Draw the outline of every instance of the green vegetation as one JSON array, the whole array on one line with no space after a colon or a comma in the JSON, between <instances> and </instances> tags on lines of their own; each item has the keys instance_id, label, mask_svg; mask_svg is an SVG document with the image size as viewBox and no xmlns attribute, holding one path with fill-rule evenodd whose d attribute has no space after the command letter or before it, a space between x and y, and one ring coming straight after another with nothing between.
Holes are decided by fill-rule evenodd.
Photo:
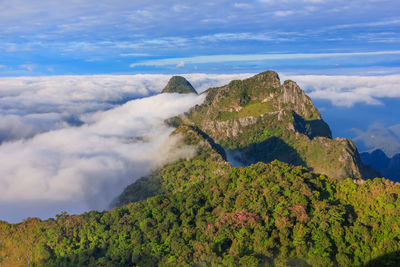
<instances>
[{"instance_id":1,"label":"green vegetation","mask_svg":"<svg viewBox=\"0 0 400 267\"><path fill-rule=\"evenodd\" d=\"M104 266L153 266L157 265L176 266L197 264L201 266L216 265L235 266L239 265L252 266L259 264L263 266L362 266L372 261L379 266L390 266L399 255L400 243L400 228L397 220L400 215L400 186L384 179L377 179L363 183L350 180L338 180L314 174L301 167L293 167L275 160L270 164L259 163L245 168L231 168L217 177L200 181L174 193L166 193L107 212L91 212L76 216L60 215L54 220L41 221L37 219L29 219L18 225L0 224L0 238L1 242L0 256L5 266ZM175 170L169 173L174 177Z\"/></svg>"},{"instance_id":2,"label":"green vegetation","mask_svg":"<svg viewBox=\"0 0 400 267\"><path fill-rule=\"evenodd\" d=\"M256 117L264 114L269 112L273 112L274 110L272 106L268 103L262 103L259 101L251 101L239 109L239 111L222 111L218 113L217 119L221 121L231 120L240 118L251 117Z\"/></svg>"},{"instance_id":3,"label":"green vegetation","mask_svg":"<svg viewBox=\"0 0 400 267\"><path fill-rule=\"evenodd\" d=\"M253 103L250 103L246 105L243 109L239 111L238 116L238 118L241 118L253 116L258 116L268 112L272 112L273 110L272 106L267 103L262 103L258 101L254 101Z\"/></svg>"}]
</instances>

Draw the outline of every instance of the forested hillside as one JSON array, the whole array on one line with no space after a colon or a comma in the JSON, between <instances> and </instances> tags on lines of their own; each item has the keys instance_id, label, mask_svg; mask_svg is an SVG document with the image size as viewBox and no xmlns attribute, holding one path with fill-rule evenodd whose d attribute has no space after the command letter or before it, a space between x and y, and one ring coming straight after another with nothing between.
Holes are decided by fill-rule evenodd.
<instances>
[{"instance_id":1,"label":"forested hillside","mask_svg":"<svg viewBox=\"0 0 400 267\"><path fill-rule=\"evenodd\" d=\"M375 260L378 266L392 266L398 262L400 245L400 227L398 221L400 214L400 186L382 178L361 182L350 180L338 180L314 174L301 167L293 167L277 161L268 164L260 163L244 168L230 168L226 173L212 179L205 179L175 193L163 194L105 212L91 212L76 216L60 215L54 220L41 221L37 219L29 219L18 225L10 225L4 222L0 224L1 260L3 266L100 266L114 266L195 265L204 266L221 264L231 266L241 265L254 266L258 264L269 266L361 266Z\"/></svg>"}]
</instances>

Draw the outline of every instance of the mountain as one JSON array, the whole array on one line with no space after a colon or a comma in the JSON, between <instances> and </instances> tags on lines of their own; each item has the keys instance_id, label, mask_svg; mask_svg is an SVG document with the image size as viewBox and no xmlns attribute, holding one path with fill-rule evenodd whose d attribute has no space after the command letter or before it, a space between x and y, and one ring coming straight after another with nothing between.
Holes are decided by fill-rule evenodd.
<instances>
[{"instance_id":1,"label":"mountain","mask_svg":"<svg viewBox=\"0 0 400 267\"><path fill-rule=\"evenodd\" d=\"M215 153L220 155L218 162L227 160L234 166L247 166L261 161L266 163L277 160L297 166L303 166L316 173L323 174L336 178L351 178L356 179L376 177L381 176L373 168L363 165L354 143L350 140L342 138L332 139L330 128L324 121L309 97L292 81L286 81L281 85L278 74L272 71L267 71L242 81L234 81L223 87L211 88L203 93L207 95L203 104L196 106L186 113L178 117L167 120L168 124L178 129L173 134L178 133L184 137L193 139L192 135L196 132L197 138L201 138L202 147L201 152L193 158L194 162L207 163L203 166L198 166L194 169L199 173L203 172L210 176L207 166L214 166L208 160L216 160ZM126 188L122 194L117 198L113 205L120 206L152 196L167 192L172 192L170 185L186 181L186 176L180 176L180 171L175 174L176 182L169 181L169 175L165 175L165 171L176 164L172 163L146 177L140 179ZM208 144L208 150L203 149L204 144ZM199 143L192 140L186 144ZM197 176L189 172L184 175Z\"/></svg>"},{"instance_id":2,"label":"mountain","mask_svg":"<svg viewBox=\"0 0 400 267\"><path fill-rule=\"evenodd\" d=\"M364 152L360 154L362 160L365 165L368 165L379 172L385 177L390 179L394 181L400 182L400 154L396 154L390 159L382 150L378 149L370 153L368 152Z\"/></svg>"},{"instance_id":3,"label":"mountain","mask_svg":"<svg viewBox=\"0 0 400 267\"><path fill-rule=\"evenodd\" d=\"M186 94L193 93L197 94L196 90L193 87L184 77L180 76L173 76L169 81L165 88L162 91L162 93L175 93Z\"/></svg>"},{"instance_id":4,"label":"mountain","mask_svg":"<svg viewBox=\"0 0 400 267\"><path fill-rule=\"evenodd\" d=\"M377 150L381 150L390 157L392 157L400 152L400 125L394 125L389 127L379 124L373 124L365 131L360 130L358 129L354 129L356 136L354 140L359 146L360 150L371 152Z\"/></svg>"},{"instance_id":5,"label":"mountain","mask_svg":"<svg viewBox=\"0 0 400 267\"><path fill-rule=\"evenodd\" d=\"M267 71L242 81L233 81L225 86L210 89L205 92L207 96L205 101L202 105L196 106L176 120L176 125L182 124L193 125L201 130L226 150L227 155L240 165L244 166L261 161L270 162L276 159L290 164L304 166L315 172L337 178L349 177L357 179L372 177L375 173L363 166L356 147L351 140L342 138L332 139L330 128L323 120L311 100L294 81L285 81L282 85L276 72Z\"/></svg>"},{"instance_id":6,"label":"mountain","mask_svg":"<svg viewBox=\"0 0 400 267\"><path fill-rule=\"evenodd\" d=\"M395 266L400 260L400 231L398 220L400 213L400 184L385 179L361 180L363 166L357 151L350 140L331 138L330 130L311 101L293 81L281 83L276 73L268 71L243 81L234 81L223 87L209 89L204 103L193 108L187 113L165 122L176 128L172 134L180 141L176 149L188 147L197 151L193 157L179 159L156 170L127 187L113 204L119 207L101 212L93 211L79 215L59 214L55 219L43 220L30 218L19 224L0 223L0 266L244 266ZM237 152L236 157L244 167L234 167L226 160ZM332 177L322 174L322 170L331 173Z\"/></svg>"}]
</instances>

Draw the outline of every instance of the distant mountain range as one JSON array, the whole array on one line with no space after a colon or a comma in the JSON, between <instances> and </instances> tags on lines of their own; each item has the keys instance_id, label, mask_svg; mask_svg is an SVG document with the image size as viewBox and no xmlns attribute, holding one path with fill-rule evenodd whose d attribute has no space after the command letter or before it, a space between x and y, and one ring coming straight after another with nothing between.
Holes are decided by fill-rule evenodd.
<instances>
[{"instance_id":1,"label":"distant mountain range","mask_svg":"<svg viewBox=\"0 0 400 267\"><path fill-rule=\"evenodd\" d=\"M361 151L365 151L372 152L378 149L383 151L387 156L392 157L400 152L400 124L394 125L390 127L385 127L379 124L372 124L366 131L362 131L358 129L354 129L356 136L354 140L360 147Z\"/></svg>"},{"instance_id":2,"label":"distant mountain range","mask_svg":"<svg viewBox=\"0 0 400 267\"><path fill-rule=\"evenodd\" d=\"M400 153L395 155L389 158L382 150L378 149L371 152L364 152L360 154L362 160L364 164L370 166L377 171L384 177L400 183Z\"/></svg>"}]
</instances>

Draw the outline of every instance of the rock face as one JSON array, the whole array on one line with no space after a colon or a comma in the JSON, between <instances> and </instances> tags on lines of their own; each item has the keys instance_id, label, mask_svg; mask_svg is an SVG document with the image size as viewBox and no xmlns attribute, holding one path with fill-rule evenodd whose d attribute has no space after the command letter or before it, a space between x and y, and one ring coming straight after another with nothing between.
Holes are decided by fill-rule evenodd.
<instances>
[{"instance_id":1,"label":"rock face","mask_svg":"<svg viewBox=\"0 0 400 267\"><path fill-rule=\"evenodd\" d=\"M241 162L246 165L258 162L269 162L277 159L295 165L302 165L315 172L337 178L349 177L355 179L369 177L368 169L363 166L358 152L352 140L341 138L332 139L330 128L323 120L319 112L313 104L311 100L294 81L285 81L282 85L276 72L267 71L242 81L232 81L228 85L217 88L212 88L206 91L206 99L203 104L195 107L180 118L181 123L196 126L226 150L227 154L234 155L236 161Z\"/></svg>"},{"instance_id":2,"label":"rock face","mask_svg":"<svg viewBox=\"0 0 400 267\"><path fill-rule=\"evenodd\" d=\"M162 93L175 93L186 94L193 93L197 94L196 90L193 87L184 77L178 76L173 76L169 81L165 88L163 89Z\"/></svg>"}]
</instances>

